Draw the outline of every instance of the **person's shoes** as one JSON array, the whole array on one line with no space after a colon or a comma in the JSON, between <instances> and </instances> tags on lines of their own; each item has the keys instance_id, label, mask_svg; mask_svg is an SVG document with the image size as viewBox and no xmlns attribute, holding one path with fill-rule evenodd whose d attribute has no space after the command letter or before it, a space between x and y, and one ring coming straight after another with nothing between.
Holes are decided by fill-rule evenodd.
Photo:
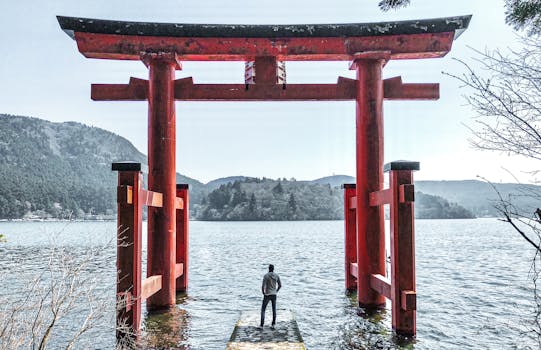
<instances>
[{"instance_id":1,"label":"person's shoes","mask_svg":"<svg viewBox=\"0 0 541 350\"><path fill-rule=\"evenodd\" d=\"M263 325L259 325L258 327L257 325L257 329L262 330L263 329Z\"/></svg>"},{"instance_id":2,"label":"person's shoes","mask_svg":"<svg viewBox=\"0 0 541 350\"><path fill-rule=\"evenodd\" d=\"M275 324L272 324L270 328L273 330L275 329Z\"/></svg>"}]
</instances>

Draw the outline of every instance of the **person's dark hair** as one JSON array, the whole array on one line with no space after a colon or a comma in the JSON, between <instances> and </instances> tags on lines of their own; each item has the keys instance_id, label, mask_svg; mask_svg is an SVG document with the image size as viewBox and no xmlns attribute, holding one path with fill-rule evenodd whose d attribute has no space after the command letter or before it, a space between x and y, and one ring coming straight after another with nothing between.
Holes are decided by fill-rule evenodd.
<instances>
[{"instance_id":1,"label":"person's dark hair","mask_svg":"<svg viewBox=\"0 0 541 350\"><path fill-rule=\"evenodd\" d=\"M268 266L269 272L273 272L274 270L274 265L273 264L269 264L269 268Z\"/></svg>"}]
</instances>

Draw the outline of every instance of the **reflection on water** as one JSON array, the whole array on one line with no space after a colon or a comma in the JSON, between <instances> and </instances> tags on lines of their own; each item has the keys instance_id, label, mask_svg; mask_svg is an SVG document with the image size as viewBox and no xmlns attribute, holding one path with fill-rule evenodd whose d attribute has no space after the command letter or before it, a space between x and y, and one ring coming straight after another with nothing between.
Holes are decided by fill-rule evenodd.
<instances>
[{"instance_id":1,"label":"reflection on water","mask_svg":"<svg viewBox=\"0 0 541 350\"><path fill-rule=\"evenodd\" d=\"M223 350L242 311L259 309L261 304L261 280L269 263L273 263L283 285L277 300L278 308L292 309L308 350L404 349L534 349L539 347L531 331L534 310L532 286L529 275L531 256L528 245L504 224L494 219L471 220L416 220L417 316L417 338L414 342L395 338L391 330L391 316L388 310L359 315L355 294L347 296L344 292L343 241L343 221L301 222L191 222L190 253L190 283L188 294L179 297L177 307L167 312L152 312L145 318L146 330L143 338L149 348L164 349ZM7 242L0 244L0 305L23 293L31 276L46 270L51 235L63 234L55 242L82 256L88 253L90 247L104 245L115 238L115 223L18 223L0 222L0 232L6 236ZM111 349L114 343L115 246L108 246L84 271L96 279L100 287L98 297L111 303L111 314L78 342L78 349ZM51 348L61 348L62 333L52 335ZM71 314L69 321L74 324L81 318Z\"/></svg>"},{"instance_id":2,"label":"reflection on water","mask_svg":"<svg viewBox=\"0 0 541 350\"><path fill-rule=\"evenodd\" d=\"M177 294L176 307L164 310L154 310L147 313L144 320L144 330L142 334L141 341L142 347L148 349L173 349L184 350L189 349L189 337L190 315L183 307L188 299L185 293Z\"/></svg>"},{"instance_id":3,"label":"reflection on water","mask_svg":"<svg viewBox=\"0 0 541 350\"><path fill-rule=\"evenodd\" d=\"M390 322L391 314L389 309L366 309L357 307L357 298L356 293L349 293L348 298L349 304L345 307L344 311L347 315L347 322L339 327L339 343L335 348L344 350L363 349L414 349L415 339L398 337L390 331Z\"/></svg>"}]
</instances>

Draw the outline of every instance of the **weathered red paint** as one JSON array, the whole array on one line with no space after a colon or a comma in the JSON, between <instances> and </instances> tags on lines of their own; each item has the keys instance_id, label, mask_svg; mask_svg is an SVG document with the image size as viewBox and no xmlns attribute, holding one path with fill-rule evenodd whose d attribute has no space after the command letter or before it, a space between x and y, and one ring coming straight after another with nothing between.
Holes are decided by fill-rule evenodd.
<instances>
[{"instance_id":1,"label":"weathered red paint","mask_svg":"<svg viewBox=\"0 0 541 350\"><path fill-rule=\"evenodd\" d=\"M386 189L370 193L369 196L369 205L372 206L378 206L386 204L390 204L390 203L392 199L392 191L389 189Z\"/></svg>"},{"instance_id":2,"label":"weathered red paint","mask_svg":"<svg viewBox=\"0 0 541 350\"><path fill-rule=\"evenodd\" d=\"M303 37L281 38L220 38L166 37L122 35L75 32L75 37L79 50L85 57L124 60L139 60L140 52L169 52L176 53L181 61L252 61L259 56L272 56L281 61L350 61L357 52L390 50L392 59L414 59L442 57L450 51L455 34L454 32L372 36L366 37Z\"/></svg>"},{"instance_id":3,"label":"weathered red paint","mask_svg":"<svg viewBox=\"0 0 541 350\"><path fill-rule=\"evenodd\" d=\"M178 278L184 274L184 264L182 263L177 263L175 266L175 278Z\"/></svg>"},{"instance_id":4,"label":"weathered red paint","mask_svg":"<svg viewBox=\"0 0 541 350\"><path fill-rule=\"evenodd\" d=\"M398 77L389 78L384 80L384 97L388 100L435 100L439 99L439 83L431 84L412 84L410 83L406 84L402 83L402 79L399 75Z\"/></svg>"},{"instance_id":5,"label":"weathered red paint","mask_svg":"<svg viewBox=\"0 0 541 350\"><path fill-rule=\"evenodd\" d=\"M356 196L354 196L349 199L349 203L350 209L356 209L357 207L357 200Z\"/></svg>"},{"instance_id":6,"label":"weathered red paint","mask_svg":"<svg viewBox=\"0 0 541 350\"><path fill-rule=\"evenodd\" d=\"M402 310L408 311L409 310L416 310L416 291L401 291L401 306ZM412 333L415 333L415 329L414 332Z\"/></svg>"},{"instance_id":7,"label":"weathered red paint","mask_svg":"<svg viewBox=\"0 0 541 350\"><path fill-rule=\"evenodd\" d=\"M95 101L146 101L148 98L148 80L144 79L139 79L131 77L128 84L91 84L91 99Z\"/></svg>"},{"instance_id":8,"label":"weathered red paint","mask_svg":"<svg viewBox=\"0 0 541 350\"><path fill-rule=\"evenodd\" d=\"M369 199L369 193L383 190L383 158L384 154L383 131L383 91L382 68L389 56L387 52L371 53L369 57L356 59L354 63L357 73L356 128L356 175L357 183L356 190L357 206L356 210L357 222L358 302L360 306L367 307L384 306L385 302L384 296L370 288L370 275L375 274L385 275L385 250L384 217L383 208L370 206Z\"/></svg>"},{"instance_id":9,"label":"weathered red paint","mask_svg":"<svg viewBox=\"0 0 541 350\"><path fill-rule=\"evenodd\" d=\"M143 205L151 207L162 207L163 205L163 197L162 193L153 192L153 191L142 190L140 194L140 200L142 201Z\"/></svg>"},{"instance_id":10,"label":"weathered red paint","mask_svg":"<svg viewBox=\"0 0 541 350\"><path fill-rule=\"evenodd\" d=\"M189 248L189 196L188 185L178 184L176 190L176 196L184 202L183 209L177 211L176 218L176 265L182 265L182 274L176 278L176 291L186 291L188 286Z\"/></svg>"},{"instance_id":11,"label":"weathered red paint","mask_svg":"<svg viewBox=\"0 0 541 350\"><path fill-rule=\"evenodd\" d=\"M370 273L368 279L368 285L360 285L359 288L366 288L380 296L384 296L392 301L392 327L399 335L415 336L416 330L415 254L414 243L414 213L413 206L414 198L413 171L419 169L419 162L400 161L391 163L385 166L385 171L390 171L390 188L369 193L370 206L381 208L385 205L390 205L391 245L391 280L379 273ZM367 257L368 263L364 267L359 264L350 263L349 268L346 272L346 282L352 274L360 279L367 267L374 267L374 254ZM346 214L345 220L352 210L351 199L355 198L345 190L344 197ZM358 232L358 242L367 242L363 238L362 232ZM346 233L346 257L348 256L347 247L347 230ZM364 294L359 293L359 298Z\"/></svg>"},{"instance_id":12,"label":"weathered red paint","mask_svg":"<svg viewBox=\"0 0 541 350\"><path fill-rule=\"evenodd\" d=\"M161 290L162 286L162 276L160 275L156 275L154 276L150 276L143 280L142 285L142 294L141 298L143 299L147 299Z\"/></svg>"},{"instance_id":13,"label":"weathered red paint","mask_svg":"<svg viewBox=\"0 0 541 350\"><path fill-rule=\"evenodd\" d=\"M356 231L356 218L355 209L350 207L351 198L354 197L356 193L355 184L344 184L344 212L345 234L345 286L347 291L352 291L358 288L357 287L355 276L351 272L351 264L357 262Z\"/></svg>"},{"instance_id":14,"label":"weathered red paint","mask_svg":"<svg viewBox=\"0 0 541 350\"><path fill-rule=\"evenodd\" d=\"M399 334L411 336L416 335L416 313L415 309L416 301L415 255L414 230L413 181L413 172L409 170L390 170L390 185L393 191L393 200L390 208L391 232L390 236L391 258L391 268L392 288L391 292L392 308L392 327ZM409 197L404 193L410 193Z\"/></svg>"},{"instance_id":15,"label":"weathered red paint","mask_svg":"<svg viewBox=\"0 0 541 350\"><path fill-rule=\"evenodd\" d=\"M403 184L398 187L399 194L399 201L400 203L413 202L414 200L414 185L412 184Z\"/></svg>"},{"instance_id":16,"label":"weathered red paint","mask_svg":"<svg viewBox=\"0 0 541 350\"><path fill-rule=\"evenodd\" d=\"M385 276L378 274L373 274L371 275L370 276L370 288L376 291L380 294L384 296L390 300L392 291L391 293L392 288L391 283Z\"/></svg>"},{"instance_id":17,"label":"weathered red paint","mask_svg":"<svg viewBox=\"0 0 541 350\"><path fill-rule=\"evenodd\" d=\"M138 337L141 321L141 299L142 243L142 206L139 196L142 185L142 175L140 171L119 171L118 180L117 241L117 303L124 307L117 307L117 330L116 334L119 339L134 334ZM131 186L131 191L127 188Z\"/></svg>"},{"instance_id":18,"label":"weathered red paint","mask_svg":"<svg viewBox=\"0 0 541 350\"><path fill-rule=\"evenodd\" d=\"M337 84L282 84L258 82L254 84L193 84L192 77L175 80L175 100L180 101L306 101L314 100L343 101L356 100L356 80L339 77ZM129 84L91 84L91 98L96 101L146 101L148 96L148 81L131 77ZM439 84L402 84L400 77L383 80L385 100L430 100L439 98Z\"/></svg>"},{"instance_id":19,"label":"weathered red paint","mask_svg":"<svg viewBox=\"0 0 541 350\"><path fill-rule=\"evenodd\" d=\"M174 55L165 53L145 54L142 58L149 68L149 74L148 99L149 103L148 134L148 163L149 167L148 182L149 191L160 192L163 196L163 204L161 208L148 208L148 243L147 276L162 275L162 289L147 299L147 306L151 308L175 306L175 273L176 193L176 169L175 165L176 141L174 91L175 68L178 63Z\"/></svg>"},{"instance_id":20,"label":"weathered red paint","mask_svg":"<svg viewBox=\"0 0 541 350\"><path fill-rule=\"evenodd\" d=\"M358 274L358 266L356 262L350 264L350 269L349 271L353 277L357 278ZM352 288L356 290L356 283Z\"/></svg>"},{"instance_id":21,"label":"weathered red paint","mask_svg":"<svg viewBox=\"0 0 541 350\"><path fill-rule=\"evenodd\" d=\"M176 200L175 204L175 208L178 210L179 209L184 209L184 204L185 206L184 200L181 198L177 197Z\"/></svg>"}]
</instances>

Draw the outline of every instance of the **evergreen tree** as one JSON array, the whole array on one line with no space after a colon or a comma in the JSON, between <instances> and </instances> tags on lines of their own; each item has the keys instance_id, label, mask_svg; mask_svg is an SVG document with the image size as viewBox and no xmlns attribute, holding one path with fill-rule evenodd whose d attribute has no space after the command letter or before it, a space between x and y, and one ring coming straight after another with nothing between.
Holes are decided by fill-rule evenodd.
<instances>
[{"instance_id":1,"label":"evergreen tree","mask_svg":"<svg viewBox=\"0 0 541 350\"><path fill-rule=\"evenodd\" d=\"M239 189L240 190L235 191L232 198L231 203L230 203L232 207L236 206L243 203L247 202L247 197L246 192Z\"/></svg>"},{"instance_id":2,"label":"evergreen tree","mask_svg":"<svg viewBox=\"0 0 541 350\"><path fill-rule=\"evenodd\" d=\"M280 181L279 181L276 186L273 187L272 191L274 195L282 195L284 192L283 188Z\"/></svg>"},{"instance_id":3,"label":"evergreen tree","mask_svg":"<svg viewBox=\"0 0 541 350\"><path fill-rule=\"evenodd\" d=\"M296 196L292 193L290 193L288 203L288 216L291 218L293 218L297 210L297 205L295 197Z\"/></svg>"},{"instance_id":4,"label":"evergreen tree","mask_svg":"<svg viewBox=\"0 0 541 350\"><path fill-rule=\"evenodd\" d=\"M527 30L529 34L541 34L541 0L505 0L505 7L506 23L512 26L517 30ZM379 3L379 7L384 11L408 6L410 4L410 0L381 0Z\"/></svg>"},{"instance_id":5,"label":"evergreen tree","mask_svg":"<svg viewBox=\"0 0 541 350\"><path fill-rule=\"evenodd\" d=\"M254 214L255 213L257 208L257 204L255 196L254 192L253 194L252 192L249 203L248 210L250 214Z\"/></svg>"},{"instance_id":6,"label":"evergreen tree","mask_svg":"<svg viewBox=\"0 0 541 350\"><path fill-rule=\"evenodd\" d=\"M404 7L410 4L410 0L381 0L378 5L383 11L387 11L391 9L395 9L400 7Z\"/></svg>"},{"instance_id":7,"label":"evergreen tree","mask_svg":"<svg viewBox=\"0 0 541 350\"><path fill-rule=\"evenodd\" d=\"M241 182L239 180L235 180L231 186L231 188L237 191L241 191Z\"/></svg>"},{"instance_id":8,"label":"evergreen tree","mask_svg":"<svg viewBox=\"0 0 541 350\"><path fill-rule=\"evenodd\" d=\"M218 209L222 209L224 206L229 204L231 197L231 195L229 187L225 185L221 185L218 189L216 189L210 193L209 192L208 199L209 205L211 208Z\"/></svg>"},{"instance_id":9,"label":"evergreen tree","mask_svg":"<svg viewBox=\"0 0 541 350\"><path fill-rule=\"evenodd\" d=\"M506 23L514 27L515 30L527 29L530 34L541 34L541 0L506 0Z\"/></svg>"}]
</instances>

